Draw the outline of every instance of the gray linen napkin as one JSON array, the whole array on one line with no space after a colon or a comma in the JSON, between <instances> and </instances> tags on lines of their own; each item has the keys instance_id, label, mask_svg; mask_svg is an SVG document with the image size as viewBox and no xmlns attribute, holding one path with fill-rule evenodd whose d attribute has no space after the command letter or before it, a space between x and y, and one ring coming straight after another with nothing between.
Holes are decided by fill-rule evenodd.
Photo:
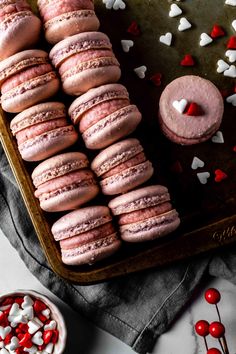
<instances>
[{"instance_id":1,"label":"gray linen napkin","mask_svg":"<svg viewBox=\"0 0 236 354\"><path fill-rule=\"evenodd\" d=\"M139 353L143 354L151 352L157 338L166 331L177 315L191 297L197 286L208 269L212 275L223 277L236 283L236 252L231 246L231 252L214 258L202 257L194 261L180 263L160 270L155 269L94 285L86 286L79 286L68 283L54 274L47 263L26 210L17 185L0 144L0 228L13 246L19 253L29 270L50 290L80 313L84 315L101 328L109 332L130 346Z\"/></svg>"}]
</instances>

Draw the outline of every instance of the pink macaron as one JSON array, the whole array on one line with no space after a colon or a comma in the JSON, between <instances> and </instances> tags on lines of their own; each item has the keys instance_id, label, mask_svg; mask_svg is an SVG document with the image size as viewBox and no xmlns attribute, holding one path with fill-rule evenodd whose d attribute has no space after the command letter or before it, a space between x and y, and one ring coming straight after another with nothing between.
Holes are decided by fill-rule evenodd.
<instances>
[{"instance_id":1,"label":"pink macaron","mask_svg":"<svg viewBox=\"0 0 236 354\"><path fill-rule=\"evenodd\" d=\"M39 38L41 27L41 21L33 13L30 6L26 0L0 0L0 61L24 49L28 48L37 42Z\"/></svg>"},{"instance_id":2,"label":"pink macaron","mask_svg":"<svg viewBox=\"0 0 236 354\"><path fill-rule=\"evenodd\" d=\"M39 50L27 50L16 54L0 62L0 75L1 101L2 107L6 112L17 113L52 96L58 91L60 84L55 71L49 62L48 55L45 51Z\"/></svg>"},{"instance_id":3,"label":"pink macaron","mask_svg":"<svg viewBox=\"0 0 236 354\"><path fill-rule=\"evenodd\" d=\"M94 31L98 30L99 26L99 21L95 13L94 8L93 0L38 0L38 5L41 16L44 24L45 34L46 39L49 43L54 44L60 41L69 36L84 32Z\"/></svg>"},{"instance_id":4,"label":"pink macaron","mask_svg":"<svg viewBox=\"0 0 236 354\"><path fill-rule=\"evenodd\" d=\"M66 109L64 103L54 102L48 102L39 104L27 109L20 113L11 121L10 126L12 132L16 137L20 153L23 159L27 161L39 161L49 157L74 144L78 138L78 134L73 125L69 125L66 116Z\"/></svg>"},{"instance_id":5,"label":"pink macaron","mask_svg":"<svg viewBox=\"0 0 236 354\"><path fill-rule=\"evenodd\" d=\"M162 237L174 231L180 225L180 220L177 211L173 209L170 200L170 196L166 187L159 185L155 185L146 187L132 191L117 197L109 202L109 207L111 208L113 215L117 216L120 229L121 238L128 242L141 242L151 240Z\"/></svg>"},{"instance_id":6,"label":"pink macaron","mask_svg":"<svg viewBox=\"0 0 236 354\"><path fill-rule=\"evenodd\" d=\"M108 37L104 34L100 32L85 32L67 38L56 44L52 49L49 56L53 64L59 71L61 77L63 90L68 94L73 95L79 95L86 92L90 89L104 84L118 81L121 74L120 66L112 50L112 46Z\"/></svg>"},{"instance_id":7,"label":"pink macaron","mask_svg":"<svg viewBox=\"0 0 236 354\"><path fill-rule=\"evenodd\" d=\"M108 84L90 90L76 99L69 108L69 114L74 124L79 124L79 129L82 134L86 147L90 149L100 149L106 147L133 132L141 120L141 114L136 106L130 103L129 95L125 87L119 84Z\"/></svg>"},{"instance_id":8,"label":"pink macaron","mask_svg":"<svg viewBox=\"0 0 236 354\"><path fill-rule=\"evenodd\" d=\"M39 198L41 208L46 211L51 212L63 211L76 209L81 205L91 200L98 194L99 190L93 174L88 167L89 163L86 155L78 152L69 152L63 154L57 155L46 160L39 164L34 170L32 174L33 182L36 188L35 194L36 198Z\"/></svg>"},{"instance_id":9,"label":"pink macaron","mask_svg":"<svg viewBox=\"0 0 236 354\"><path fill-rule=\"evenodd\" d=\"M91 163L91 167L97 176L101 178L100 185L103 193L107 195L112 195L124 193L140 185L150 179L153 174L153 169L152 164L146 157L141 144L137 139L127 139L110 146L99 153Z\"/></svg>"},{"instance_id":10,"label":"pink macaron","mask_svg":"<svg viewBox=\"0 0 236 354\"><path fill-rule=\"evenodd\" d=\"M166 87L161 96L159 104L159 119L161 128L166 137L177 144L190 145L200 143L205 141L212 137L219 128L222 120L224 109L224 104L223 99L218 89L212 82L197 76L184 76L174 80Z\"/></svg>"},{"instance_id":11,"label":"pink macaron","mask_svg":"<svg viewBox=\"0 0 236 354\"><path fill-rule=\"evenodd\" d=\"M113 254L120 248L121 243L112 223L112 217L108 208L104 206L92 206L73 211L56 221L52 227L52 232L56 241L60 242L62 256L62 260L65 264L72 265L92 264Z\"/></svg>"}]
</instances>

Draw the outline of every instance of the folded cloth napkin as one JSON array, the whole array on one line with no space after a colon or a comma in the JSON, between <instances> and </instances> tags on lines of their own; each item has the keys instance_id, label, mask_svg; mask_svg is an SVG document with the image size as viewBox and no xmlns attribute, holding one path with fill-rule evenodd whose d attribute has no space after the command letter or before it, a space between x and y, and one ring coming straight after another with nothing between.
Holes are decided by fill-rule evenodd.
<instances>
[{"instance_id":1,"label":"folded cloth napkin","mask_svg":"<svg viewBox=\"0 0 236 354\"><path fill-rule=\"evenodd\" d=\"M158 337L167 330L171 323L190 298L205 273L209 271L213 276L221 276L236 283L236 250L231 246L231 252L209 257L200 257L196 260L192 260L160 269L155 269L94 285L86 286L81 286L69 283L58 277L50 268L42 251L33 227L26 210L17 185L0 144L0 228L13 246L19 253L29 270L50 290L80 313L86 316L98 326L114 335L133 348L136 352L144 354L151 351Z\"/></svg>"}]
</instances>

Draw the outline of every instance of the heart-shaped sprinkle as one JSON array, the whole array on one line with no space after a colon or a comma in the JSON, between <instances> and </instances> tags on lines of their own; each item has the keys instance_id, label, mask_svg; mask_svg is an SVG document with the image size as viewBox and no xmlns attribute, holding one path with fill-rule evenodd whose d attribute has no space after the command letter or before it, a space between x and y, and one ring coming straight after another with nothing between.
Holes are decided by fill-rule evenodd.
<instances>
[{"instance_id":1,"label":"heart-shaped sprinkle","mask_svg":"<svg viewBox=\"0 0 236 354\"><path fill-rule=\"evenodd\" d=\"M34 303L34 302L27 294L25 297L24 295L24 300L22 304L22 308L24 309L28 307L33 305Z\"/></svg>"},{"instance_id":2,"label":"heart-shaped sprinkle","mask_svg":"<svg viewBox=\"0 0 236 354\"><path fill-rule=\"evenodd\" d=\"M34 317L34 311L32 306L27 306L22 312L22 316L25 316L28 320L32 320Z\"/></svg>"},{"instance_id":3,"label":"heart-shaped sprinkle","mask_svg":"<svg viewBox=\"0 0 236 354\"><path fill-rule=\"evenodd\" d=\"M232 26L233 28L236 32L236 18L234 21L233 19Z\"/></svg>"},{"instance_id":4,"label":"heart-shaped sprinkle","mask_svg":"<svg viewBox=\"0 0 236 354\"><path fill-rule=\"evenodd\" d=\"M124 10L126 7L126 5L124 1L122 0L103 0L103 2L106 6L107 9L111 9L113 8L115 10L120 10L118 9Z\"/></svg>"},{"instance_id":5,"label":"heart-shaped sprinkle","mask_svg":"<svg viewBox=\"0 0 236 354\"><path fill-rule=\"evenodd\" d=\"M55 344L57 343L59 337L59 333L58 330L53 330L52 343Z\"/></svg>"},{"instance_id":6,"label":"heart-shaped sprinkle","mask_svg":"<svg viewBox=\"0 0 236 354\"><path fill-rule=\"evenodd\" d=\"M225 54L229 59L229 62L234 63L236 60L236 50L227 50Z\"/></svg>"},{"instance_id":7,"label":"heart-shaped sprinkle","mask_svg":"<svg viewBox=\"0 0 236 354\"><path fill-rule=\"evenodd\" d=\"M225 3L227 5L236 6L236 0L226 0Z\"/></svg>"},{"instance_id":8,"label":"heart-shaped sprinkle","mask_svg":"<svg viewBox=\"0 0 236 354\"><path fill-rule=\"evenodd\" d=\"M128 33L133 35L135 36L139 36L141 33L140 29L136 21L132 21L130 25L127 30Z\"/></svg>"},{"instance_id":9,"label":"heart-shaped sprinkle","mask_svg":"<svg viewBox=\"0 0 236 354\"><path fill-rule=\"evenodd\" d=\"M155 86L160 86L162 82L161 83L162 75L161 73L157 73L151 77L150 80Z\"/></svg>"},{"instance_id":10,"label":"heart-shaped sprinkle","mask_svg":"<svg viewBox=\"0 0 236 354\"><path fill-rule=\"evenodd\" d=\"M234 78L236 78L236 66L234 65L232 65L229 67L230 68L224 71L224 76Z\"/></svg>"},{"instance_id":11,"label":"heart-shaped sprinkle","mask_svg":"<svg viewBox=\"0 0 236 354\"><path fill-rule=\"evenodd\" d=\"M233 151L236 152L236 144L233 148Z\"/></svg>"},{"instance_id":12,"label":"heart-shaped sprinkle","mask_svg":"<svg viewBox=\"0 0 236 354\"><path fill-rule=\"evenodd\" d=\"M204 166L205 164L202 160L195 156L193 159L191 166L192 169L195 170L199 168L205 167Z\"/></svg>"},{"instance_id":13,"label":"heart-shaped sprinkle","mask_svg":"<svg viewBox=\"0 0 236 354\"><path fill-rule=\"evenodd\" d=\"M143 65L143 66L138 67L134 69L134 71L136 74L140 79L144 79L145 78L145 74L147 70L147 67Z\"/></svg>"},{"instance_id":14,"label":"heart-shaped sprinkle","mask_svg":"<svg viewBox=\"0 0 236 354\"><path fill-rule=\"evenodd\" d=\"M218 73L222 73L228 69L229 68L229 64L224 61L225 60L220 59L219 61L218 59L217 66L218 66L217 71Z\"/></svg>"},{"instance_id":15,"label":"heart-shaped sprinkle","mask_svg":"<svg viewBox=\"0 0 236 354\"><path fill-rule=\"evenodd\" d=\"M11 327L15 327L18 325L16 324L22 323L26 323L28 322L27 318L20 314L19 316L10 316L9 315L8 320L11 321Z\"/></svg>"},{"instance_id":16,"label":"heart-shaped sprinkle","mask_svg":"<svg viewBox=\"0 0 236 354\"><path fill-rule=\"evenodd\" d=\"M171 46L172 40L172 33L168 32L164 35L160 36L159 41L164 44L168 46Z\"/></svg>"},{"instance_id":17,"label":"heart-shaped sprinkle","mask_svg":"<svg viewBox=\"0 0 236 354\"><path fill-rule=\"evenodd\" d=\"M51 330L46 330L45 332L44 330L43 336L44 337L42 337L45 344L48 344L51 340L53 333L53 331Z\"/></svg>"},{"instance_id":18,"label":"heart-shaped sprinkle","mask_svg":"<svg viewBox=\"0 0 236 354\"><path fill-rule=\"evenodd\" d=\"M193 102L191 102L188 107L186 113L186 115L191 116L199 116L203 114L203 112L201 108L197 103Z\"/></svg>"},{"instance_id":19,"label":"heart-shaped sprinkle","mask_svg":"<svg viewBox=\"0 0 236 354\"><path fill-rule=\"evenodd\" d=\"M6 316L4 312L0 311L0 323L5 322L6 318Z\"/></svg>"},{"instance_id":20,"label":"heart-shaped sprinkle","mask_svg":"<svg viewBox=\"0 0 236 354\"><path fill-rule=\"evenodd\" d=\"M2 339L3 340L5 339L7 335L11 332L11 328L10 326L4 327L0 326L0 336Z\"/></svg>"},{"instance_id":21,"label":"heart-shaped sprinkle","mask_svg":"<svg viewBox=\"0 0 236 354\"><path fill-rule=\"evenodd\" d=\"M37 345L42 345L44 342L42 338L42 332L38 331L37 334L36 332L32 338L32 343L36 344Z\"/></svg>"},{"instance_id":22,"label":"heart-shaped sprinkle","mask_svg":"<svg viewBox=\"0 0 236 354\"><path fill-rule=\"evenodd\" d=\"M0 354L9 354L9 351L6 349L4 348L0 350Z\"/></svg>"},{"instance_id":23,"label":"heart-shaped sprinkle","mask_svg":"<svg viewBox=\"0 0 236 354\"><path fill-rule=\"evenodd\" d=\"M50 343L46 346L45 351L45 352L49 354L53 353L54 345L53 343Z\"/></svg>"},{"instance_id":24,"label":"heart-shaped sprinkle","mask_svg":"<svg viewBox=\"0 0 236 354\"><path fill-rule=\"evenodd\" d=\"M13 351L19 347L19 340L18 338L14 336L14 337L11 338L11 340L10 344L9 344L7 349L10 349L8 350Z\"/></svg>"},{"instance_id":25,"label":"heart-shaped sprinkle","mask_svg":"<svg viewBox=\"0 0 236 354\"><path fill-rule=\"evenodd\" d=\"M223 180L228 178L227 174L223 171L221 169L217 169L213 172L215 173L215 182L219 182L223 181Z\"/></svg>"},{"instance_id":26,"label":"heart-shaped sprinkle","mask_svg":"<svg viewBox=\"0 0 236 354\"><path fill-rule=\"evenodd\" d=\"M176 160L178 161L176 161L170 166L170 170L174 173L176 174L180 174L183 173L183 168L180 162L181 161Z\"/></svg>"},{"instance_id":27,"label":"heart-shaped sprinkle","mask_svg":"<svg viewBox=\"0 0 236 354\"><path fill-rule=\"evenodd\" d=\"M226 98L227 103L229 103L233 105L235 108L236 106L236 94L234 94Z\"/></svg>"},{"instance_id":28,"label":"heart-shaped sprinkle","mask_svg":"<svg viewBox=\"0 0 236 354\"><path fill-rule=\"evenodd\" d=\"M0 341L0 349L4 347L4 342L2 341Z\"/></svg>"},{"instance_id":29,"label":"heart-shaped sprinkle","mask_svg":"<svg viewBox=\"0 0 236 354\"><path fill-rule=\"evenodd\" d=\"M45 332L47 330L52 330L56 329L56 323L53 319L51 322L50 320L50 323L45 325L44 328Z\"/></svg>"},{"instance_id":30,"label":"heart-shaped sprinkle","mask_svg":"<svg viewBox=\"0 0 236 354\"><path fill-rule=\"evenodd\" d=\"M46 309L42 311L42 315L48 318L50 317L50 311L51 313L50 309Z\"/></svg>"},{"instance_id":31,"label":"heart-shaped sprinkle","mask_svg":"<svg viewBox=\"0 0 236 354\"><path fill-rule=\"evenodd\" d=\"M211 35L212 38L216 38L221 37L225 35L225 33L221 26L220 26L216 24L215 24L212 30Z\"/></svg>"},{"instance_id":32,"label":"heart-shaped sprinkle","mask_svg":"<svg viewBox=\"0 0 236 354\"><path fill-rule=\"evenodd\" d=\"M185 110L188 103L189 102L185 99L181 99L180 101L176 100L172 103L173 107L180 113L182 114Z\"/></svg>"},{"instance_id":33,"label":"heart-shaped sprinkle","mask_svg":"<svg viewBox=\"0 0 236 354\"><path fill-rule=\"evenodd\" d=\"M169 15L171 17L175 17L180 15L181 13L182 15L182 9L176 4L172 4L170 8Z\"/></svg>"},{"instance_id":34,"label":"heart-shaped sprinkle","mask_svg":"<svg viewBox=\"0 0 236 354\"><path fill-rule=\"evenodd\" d=\"M131 40L121 40L121 44L123 51L127 53L128 51L129 53L130 48L134 46L134 42Z\"/></svg>"},{"instance_id":35,"label":"heart-shaped sprinkle","mask_svg":"<svg viewBox=\"0 0 236 354\"><path fill-rule=\"evenodd\" d=\"M14 303L11 308L9 314L9 316L17 316L21 314L21 311L19 305L20 304Z\"/></svg>"},{"instance_id":36,"label":"heart-shaped sprinkle","mask_svg":"<svg viewBox=\"0 0 236 354\"><path fill-rule=\"evenodd\" d=\"M214 40L206 33L202 33L200 37L200 46L206 46L212 42Z\"/></svg>"},{"instance_id":37,"label":"heart-shaped sprinkle","mask_svg":"<svg viewBox=\"0 0 236 354\"><path fill-rule=\"evenodd\" d=\"M221 131L217 131L217 133L213 136L211 140L212 140L213 143L222 143L220 144L224 143L224 139L223 135Z\"/></svg>"},{"instance_id":38,"label":"heart-shaped sprinkle","mask_svg":"<svg viewBox=\"0 0 236 354\"><path fill-rule=\"evenodd\" d=\"M178 28L179 31L184 31L191 28L192 26L192 24L184 17L180 19L180 22Z\"/></svg>"},{"instance_id":39,"label":"heart-shaped sprinkle","mask_svg":"<svg viewBox=\"0 0 236 354\"><path fill-rule=\"evenodd\" d=\"M184 58L182 60L180 64L183 66L188 66L188 67L196 65L195 64L193 57L189 54L186 54Z\"/></svg>"},{"instance_id":40,"label":"heart-shaped sprinkle","mask_svg":"<svg viewBox=\"0 0 236 354\"><path fill-rule=\"evenodd\" d=\"M42 312L43 310L47 309L47 307L43 302L39 300L35 300L34 305L33 303L33 308L36 313Z\"/></svg>"},{"instance_id":41,"label":"heart-shaped sprinkle","mask_svg":"<svg viewBox=\"0 0 236 354\"><path fill-rule=\"evenodd\" d=\"M208 172L199 172L201 173L197 173L197 176L201 184L207 184L208 178L210 177L210 173Z\"/></svg>"},{"instance_id":42,"label":"heart-shaped sprinkle","mask_svg":"<svg viewBox=\"0 0 236 354\"><path fill-rule=\"evenodd\" d=\"M37 354L37 347L36 346L32 346L28 348L24 348L24 352L27 352L31 354Z\"/></svg>"},{"instance_id":43,"label":"heart-shaped sprinkle","mask_svg":"<svg viewBox=\"0 0 236 354\"><path fill-rule=\"evenodd\" d=\"M231 36L227 44L227 49L236 49L236 36L232 36L232 38Z\"/></svg>"},{"instance_id":44,"label":"heart-shaped sprinkle","mask_svg":"<svg viewBox=\"0 0 236 354\"><path fill-rule=\"evenodd\" d=\"M38 318L34 318L34 319L28 322L29 330L27 331L31 334L33 334L39 330L43 325L43 324Z\"/></svg>"}]
</instances>

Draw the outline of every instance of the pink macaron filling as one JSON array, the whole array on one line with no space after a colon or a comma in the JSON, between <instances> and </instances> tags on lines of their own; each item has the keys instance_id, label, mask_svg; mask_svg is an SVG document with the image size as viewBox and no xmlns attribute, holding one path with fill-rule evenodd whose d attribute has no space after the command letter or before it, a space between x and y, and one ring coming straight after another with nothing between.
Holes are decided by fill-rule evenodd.
<instances>
[{"instance_id":1,"label":"pink macaron filling","mask_svg":"<svg viewBox=\"0 0 236 354\"><path fill-rule=\"evenodd\" d=\"M24 0L17 0L13 3L11 3L7 4L0 9L0 21L3 21L7 16L23 11L31 11L30 5Z\"/></svg>"},{"instance_id":2,"label":"pink macaron filling","mask_svg":"<svg viewBox=\"0 0 236 354\"><path fill-rule=\"evenodd\" d=\"M129 168L137 165L146 161L146 157L144 153L145 152L140 152L140 153L128 160L119 164L119 165L113 168L104 174L102 176L103 179L113 176Z\"/></svg>"},{"instance_id":3,"label":"pink macaron filling","mask_svg":"<svg viewBox=\"0 0 236 354\"><path fill-rule=\"evenodd\" d=\"M45 74L53 70L51 64L42 64L40 65L31 67L24 70L10 77L2 84L1 89L1 93L3 94L26 82L34 78Z\"/></svg>"},{"instance_id":4,"label":"pink macaron filling","mask_svg":"<svg viewBox=\"0 0 236 354\"><path fill-rule=\"evenodd\" d=\"M48 131L50 131L58 128L67 126L68 124L67 119L65 118L59 118L55 119L40 123L34 125L26 128L16 133L16 137L18 144L19 144L23 143L29 139L31 139L36 137Z\"/></svg>"},{"instance_id":5,"label":"pink macaron filling","mask_svg":"<svg viewBox=\"0 0 236 354\"><path fill-rule=\"evenodd\" d=\"M55 1L51 1L47 4L39 6L40 10L40 13L44 22L46 22L62 14L69 12L81 10L94 10L94 6L93 1L89 0L57 0Z\"/></svg>"},{"instance_id":6,"label":"pink macaron filling","mask_svg":"<svg viewBox=\"0 0 236 354\"><path fill-rule=\"evenodd\" d=\"M119 222L118 220L119 225L124 225L134 223L148 219L165 213L171 210L172 210L172 206L170 202L165 202L159 205L153 206L147 208L134 211L129 213L121 214L119 217Z\"/></svg>"},{"instance_id":7,"label":"pink macaron filling","mask_svg":"<svg viewBox=\"0 0 236 354\"><path fill-rule=\"evenodd\" d=\"M129 105L129 100L127 99L115 99L117 100L113 100L105 102L99 103L98 105L94 106L87 111L81 116L81 120L79 126L80 132L83 133L89 128L95 124L100 120L106 117L116 111L120 109Z\"/></svg>"}]
</instances>

